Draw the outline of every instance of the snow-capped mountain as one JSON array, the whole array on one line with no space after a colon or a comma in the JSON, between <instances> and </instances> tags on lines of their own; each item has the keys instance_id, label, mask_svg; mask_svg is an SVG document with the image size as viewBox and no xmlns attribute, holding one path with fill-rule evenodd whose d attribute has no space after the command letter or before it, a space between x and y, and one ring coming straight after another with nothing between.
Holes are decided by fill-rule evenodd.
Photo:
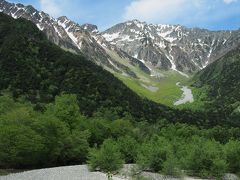
<instances>
[{"instance_id":1,"label":"snow-capped mountain","mask_svg":"<svg viewBox=\"0 0 240 180\"><path fill-rule=\"evenodd\" d=\"M90 24L86 24L80 25L63 16L56 19L41 11L36 10L34 7L20 4L9 3L4 0L0 0L0 11L15 18L25 18L35 23L38 28L45 33L50 40L57 45L66 50L82 54L92 61L113 73L120 73L124 75L139 78L138 72L141 71L152 76L157 76L160 74L155 70L174 70L185 76L189 73L192 73L201 69L236 47L240 42L240 31L219 31L215 32L197 28L191 29L178 25L157 25L149 24L135 20L118 24L103 32L99 32L97 26Z\"/></svg>"},{"instance_id":2,"label":"snow-capped mountain","mask_svg":"<svg viewBox=\"0 0 240 180\"><path fill-rule=\"evenodd\" d=\"M115 45L132 56L137 58L142 61L148 62L155 67L165 69L171 69L183 72L188 72L190 73L201 69L220 57L230 50L236 47L240 42L240 31L219 31L215 32L196 28L188 28L178 25L157 25L149 24L136 20L118 24L103 32L102 35L109 42L113 45Z\"/></svg>"},{"instance_id":3,"label":"snow-capped mountain","mask_svg":"<svg viewBox=\"0 0 240 180\"><path fill-rule=\"evenodd\" d=\"M38 28L42 31L46 33L47 37L53 42L61 47L68 49L70 49L77 52L80 50L74 46L72 42L72 41L64 30L64 29L60 27L57 23L54 18L50 17L47 13L37 11L34 7L30 6L25 6L21 4L17 4L9 3L3 0L0 0L0 11L13 17L13 18L17 18L21 17L29 20L36 24Z\"/></svg>"},{"instance_id":4,"label":"snow-capped mountain","mask_svg":"<svg viewBox=\"0 0 240 180\"><path fill-rule=\"evenodd\" d=\"M8 3L8 1L0 0L0 11L13 17L14 18L24 18L29 20L36 24L38 28L46 34L49 40L50 40L57 45L66 50L72 51L76 53L82 54L92 61L106 69L112 72L116 72L125 74L136 78L136 74L127 66L121 63L116 61L116 58L126 58L128 62L132 63L135 66L139 66L143 70L150 73L143 63L138 61L116 47L111 45L102 37L98 34L97 26L89 24L85 24L81 26L64 16L55 19L51 17L47 14L41 11L37 11L34 7L30 6L25 6L21 4Z\"/></svg>"}]
</instances>

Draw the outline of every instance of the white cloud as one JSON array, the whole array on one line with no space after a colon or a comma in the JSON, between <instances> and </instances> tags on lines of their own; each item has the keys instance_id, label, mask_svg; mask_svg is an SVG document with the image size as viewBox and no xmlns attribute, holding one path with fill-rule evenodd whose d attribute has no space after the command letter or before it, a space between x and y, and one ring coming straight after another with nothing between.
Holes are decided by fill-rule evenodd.
<instances>
[{"instance_id":1,"label":"white cloud","mask_svg":"<svg viewBox=\"0 0 240 180\"><path fill-rule=\"evenodd\" d=\"M231 17L233 15L239 14L240 4L238 4L235 6L224 6L225 3L239 2L239 0L133 0L125 9L125 11L123 15L123 19L126 20L138 19L141 21L146 21L149 23L155 23L180 24L188 26L212 26L217 23Z\"/></svg>"},{"instance_id":2,"label":"white cloud","mask_svg":"<svg viewBox=\"0 0 240 180\"><path fill-rule=\"evenodd\" d=\"M42 11L46 12L55 17L60 16L62 13L61 2L58 0L42 0L38 1L40 2L40 7Z\"/></svg>"},{"instance_id":3,"label":"white cloud","mask_svg":"<svg viewBox=\"0 0 240 180\"><path fill-rule=\"evenodd\" d=\"M131 4L126 7L124 17L126 19L138 19L146 21L152 20L163 17L173 18L182 11L183 7L184 6L189 2L191 2L191 0L134 0Z\"/></svg>"},{"instance_id":4,"label":"white cloud","mask_svg":"<svg viewBox=\"0 0 240 180\"><path fill-rule=\"evenodd\" d=\"M237 0L223 0L224 2L224 3L228 4L239 1Z\"/></svg>"}]
</instances>

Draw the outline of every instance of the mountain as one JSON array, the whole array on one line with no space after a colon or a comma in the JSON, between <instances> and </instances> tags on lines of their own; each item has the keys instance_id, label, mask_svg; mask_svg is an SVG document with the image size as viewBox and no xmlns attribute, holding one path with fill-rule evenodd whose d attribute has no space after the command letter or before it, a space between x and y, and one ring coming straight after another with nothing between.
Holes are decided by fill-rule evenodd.
<instances>
[{"instance_id":1,"label":"mountain","mask_svg":"<svg viewBox=\"0 0 240 180\"><path fill-rule=\"evenodd\" d=\"M233 116L229 119L235 120L239 120L240 116L240 80L239 82L240 76L239 72L240 68L240 46L237 47L226 54L226 55L214 62L204 69L196 74L193 79L193 86L204 90L202 93L206 94L202 100L206 102L206 108L210 111L218 111L219 115L226 116Z\"/></svg>"},{"instance_id":2,"label":"mountain","mask_svg":"<svg viewBox=\"0 0 240 180\"><path fill-rule=\"evenodd\" d=\"M42 105L53 101L55 96L64 93L70 93L78 95L80 109L87 115L91 115L101 109L105 108L116 111L119 115L123 115L124 112L128 112L134 116L140 118L146 115L146 119L155 119L162 117L168 117L170 120L172 110L164 106L142 99L111 74L100 67L91 62L86 60L83 56L75 55L69 52L63 50L48 41L43 33L37 29L37 27L29 21L22 19L22 18L15 20L8 16L0 13L0 74L1 78L0 83L0 91L9 90L15 98L22 96L34 103L36 107L41 109Z\"/></svg>"},{"instance_id":3,"label":"mountain","mask_svg":"<svg viewBox=\"0 0 240 180\"><path fill-rule=\"evenodd\" d=\"M217 118L215 113L206 114L203 112L193 112L189 110L180 110L167 107L142 98L135 93L109 72L89 61L83 56L74 54L63 50L49 41L45 35L31 22L21 18L14 19L0 12L0 90L1 94L11 93L14 98L23 97L35 104L35 108L43 111L46 104L53 101L56 96L62 94L77 94L80 111L89 117L96 113L104 113L111 112L122 117L128 114L132 116L138 121L145 119L149 122L155 122L162 119L165 119L170 122L181 122L206 126L212 126L220 123L224 124L224 119Z\"/></svg>"},{"instance_id":4,"label":"mountain","mask_svg":"<svg viewBox=\"0 0 240 180\"><path fill-rule=\"evenodd\" d=\"M154 77L161 77L164 75L158 70L173 70L185 76L186 76L202 69L237 46L240 41L240 31L217 31L215 32L197 28L188 28L178 25L157 25L149 24L135 20L118 24L103 32L98 31L97 26L90 24L86 24L80 25L72 21L65 16L55 19L43 12L39 12L31 6L24 6L21 4L15 4L0 0L0 11L9 15L15 18L23 17L35 23L39 29L45 33L50 41L67 50L73 51L77 53L81 53L90 60L101 66L110 72L143 80L142 73Z\"/></svg>"},{"instance_id":5,"label":"mountain","mask_svg":"<svg viewBox=\"0 0 240 180\"><path fill-rule=\"evenodd\" d=\"M188 73L192 73L202 69L237 46L240 42L240 31L212 31L196 28L188 28L178 25L168 25L158 24L160 25L148 24L137 20L133 20L118 24L101 33L103 37L105 37L107 41L123 50L132 56L155 68L166 69L171 69Z\"/></svg>"},{"instance_id":6,"label":"mountain","mask_svg":"<svg viewBox=\"0 0 240 180\"><path fill-rule=\"evenodd\" d=\"M48 39L57 45L66 50L77 53L81 53L88 59L108 70L115 73L125 74L132 77L137 77L135 73L128 67L133 66L140 67L144 71L148 73L148 68L141 62L131 57L117 48L112 46L104 40L104 38L98 35L98 31L96 25L86 24L81 26L64 16L55 19L51 17L47 14L43 12L38 11L31 6L25 6L21 4L8 3L8 1L0 0L0 11L13 17L13 18L17 18L21 17L31 21L42 31L47 35ZM128 66L121 62L120 62L115 59L122 59L122 58L126 59Z\"/></svg>"},{"instance_id":7,"label":"mountain","mask_svg":"<svg viewBox=\"0 0 240 180\"><path fill-rule=\"evenodd\" d=\"M25 6L21 4L8 3L8 1L0 0L0 11L15 18L24 18L32 22L43 32L44 32L49 40L63 49L78 54L85 56L87 60L89 60L102 67L113 74L139 95L160 103L170 106L174 106L174 102L181 98L182 90L175 84L179 82L185 84L188 79L197 72L205 68L210 64L223 56L233 49L239 46L240 42L240 30L232 31L212 31L196 28L188 28L178 25L155 25L133 20L118 24L103 32L99 32L97 26L92 24L86 24L80 25L63 16L56 19L41 11L41 12L30 6Z\"/></svg>"}]
</instances>

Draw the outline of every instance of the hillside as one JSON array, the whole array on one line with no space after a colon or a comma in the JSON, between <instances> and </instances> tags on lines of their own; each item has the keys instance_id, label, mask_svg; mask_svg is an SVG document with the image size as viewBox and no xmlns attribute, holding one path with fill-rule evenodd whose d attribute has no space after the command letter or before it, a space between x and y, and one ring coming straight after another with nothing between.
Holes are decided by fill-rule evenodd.
<instances>
[{"instance_id":1,"label":"hillside","mask_svg":"<svg viewBox=\"0 0 240 180\"><path fill-rule=\"evenodd\" d=\"M23 18L15 19L0 12L0 150L0 175L29 169L87 164L90 171L100 171L109 175L119 173L124 164L136 164L136 168L131 169L131 175L133 179L138 179L146 173L161 176L159 173L173 177L191 176L212 179L223 179L226 173L240 174L240 152L239 91L239 48L229 53L224 57L195 76L195 88L208 90L202 92L207 94L205 111L181 110L168 107L140 97L115 76L89 60L84 56L71 53L62 49L50 41L44 33L40 31L34 23ZM35 171L40 178L44 177L41 173L53 173L54 178L64 178L69 173L61 171L68 167L50 169L54 171L45 170ZM16 175L10 175L5 177L27 178L29 174L35 176L31 171ZM80 167L74 177L80 176L87 177L85 165L82 172ZM143 85L152 90L157 87ZM63 173L55 174L59 170ZM227 91L228 86L232 92ZM76 171L71 169L72 174ZM100 178L101 173L97 173ZM180 86L180 82L176 85Z\"/></svg>"},{"instance_id":2,"label":"hillside","mask_svg":"<svg viewBox=\"0 0 240 180\"><path fill-rule=\"evenodd\" d=\"M207 108L214 109L218 109L219 113L227 115L235 116L240 114L240 90L239 92L240 86L240 72L239 74L240 66L240 46L233 50L228 53L224 56L207 67L203 70L196 74L193 79L194 83L194 86L198 88L205 89L206 97L202 100L206 101Z\"/></svg>"},{"instance_id":3,"label":"hillside","mask_svg":"<svg viewBox=\"0 0 240 180\"><path fill-rule=\"evenodd\" d=\"M182 90L175 84L181 81L181 84L186 85L186 81L195 73L204 68L239 45L240 39L240 30L213 31L199 28L189 28L181 25L159 24L150 24L136 20L127 21L117 24L102 32L99 31L97 26L92 24L85 24L81 25L69 18L65 16L54 18L45 12L41 11L30 5L26 6L19 3L11 3L4 0L0 0L0 11L14 18L24 18L34 23L47 37L50 41L65 50L77 53L86 57L86 59L91 61L118 77L122 82L139 95L152 101L173 107L176 101L181 98Z\"/></svg>"},{"instance_id":4,"label":"hillside","mask_svg":"<svg viewBox=\"0 0 240 180\"><path fill-rule=\"evenodd\" d=\"M156 120L160 118L165 118L174 121L182 119L191 119L176 116L177 111L141 98L128 88L119 80L110 73L104 70L100 67L84 59L84 57L66 52L48 41L43 33L38 30L36 26L29 21L22 19L15 20L8 16L1 13L0 18L0 69L1 80L0 81L0 88L2 91L6 89L12 93L15 98L23 96L36 105L35 109L43 110L46 104L53 101L56 95L64 93L72 93L78 95L79 107L84 114L90 116L99 111L103 112L107 110L112 111L123 117L125 113L129 113L137 119L142 118L150 120Z\"/></svg>"},{"instance_id":5,"label":"hillside","mask_svg":"<svg viewBox=\"0 0 240 180\"><path fill-rule=\"evenodd\" d=\"M1 13L0 18L0 70L1 79L0 84L0 90L9 89L16 98L23 95L29 100L37 105L37 107L41 106L41 103L48 103L54 100L54 98L57 94L64 93L74 93L78 94L80 108L88 115L90 115L95 112L101 107L120 107L121 114L129 108L132 112L140 108L141 110L142 100L111 74L104 70L100 67L88 61L82 56L72 54L61 49L48 41L43 33L38 30L36 26L29 21L22 19L15 20L8 16Z\"/></svg>"}]
</instances>

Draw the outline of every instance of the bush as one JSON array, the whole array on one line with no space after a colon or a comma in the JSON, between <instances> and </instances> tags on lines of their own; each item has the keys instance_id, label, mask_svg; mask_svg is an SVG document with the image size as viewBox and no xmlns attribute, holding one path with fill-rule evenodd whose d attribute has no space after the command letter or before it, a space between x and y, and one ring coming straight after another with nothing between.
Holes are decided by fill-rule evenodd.
<instances>
[{"instance_id":1,"label":"bush","mask_svg":"<svg viewBox=\"0 0 240 180\"><path fill-rule=\"evenodd\" d=\"M221 177L226 171L227 165L221 144L215 141L211 140L207 140L203 138L197 137L193 137L192 142L187 147L186 145L187 150L187 154L185 160L185 168L191 172L190 174L193 175L197 175L203 177L214 176Z\"/></svg>"},{"instance_id":2,"label":"bush","mask_svg":"<svg viewBox=\"0 0 240 180\"><path fill-rule=\"evenodd\" d=\"M175 177L180 177L182 173L181 172L180 168L179 167L178 161L174 154L170 153L168 153L166 161L163 163L163 167L162 171L165 175L169 175Z\"/></svg>"},{"instance_id":3,"label":"bush","mask_svg":"<svg viewBox=\"0 0 240 180\"><path fill-rule=\"evenodd\" d=\"M137 163L140 167L141 168L145 170L150 170L155 172L159 172L160 171L163 169L163 163L166 161L168 152L170 151L170 147L168 142L165 138L159 137L155 137L151 139L151 140L144 143L143 143L139 149L139 151L137 157Z\"/></svg>"},{"instance_id":4,"label":"bush","mask_svg":"<svg viewBox=\"0 0 240 180\"><path fill-rule=\"evenodd\" d=\"M123 165L123 161L121 158L121 154L117 145L113 140L109 139L107 140L105 140L100 149L95 149L95 148L90 150L88 160L87 162L91 169L92 170L100 170L104 172L114 172L120 169Z\"/></svg>"},{"instance_id":5,"label":"bush","mask_svg":"<svg viewBox=\"0 0 240 180\"><path fill-rule=\"evenodd\" d=\"M15 124L17 125L10 125L0 126L0 167L5 168L29 168L36 167L38 164L41 158L42 152L44 147L43 144L43 138L34 131L28 127L21 125Z\"/></svg>"},{"instance_id":6,"label":"bush","mask_svg":"<svg viewBox=\"0 0 240 180\"><path fill-rule=\"evenodd\" d=\"M136 140L130 136L124 136L118 139L118 143L119 149L125 161L125 163L135 163L136 161L138 146L139 146Z\"/></svg>"},{"instance_id":7,"label":"bush","mask_svg":"<svg viewBox=\"0 0 240 180\"><path fill-rule=\"evenodd\" d=\"M228 167L229 172L236 173L240 173L240 141L230 141L225 145L224 150L226 155L227 163L229 164Z\"/></svg>"}]
</instances>

